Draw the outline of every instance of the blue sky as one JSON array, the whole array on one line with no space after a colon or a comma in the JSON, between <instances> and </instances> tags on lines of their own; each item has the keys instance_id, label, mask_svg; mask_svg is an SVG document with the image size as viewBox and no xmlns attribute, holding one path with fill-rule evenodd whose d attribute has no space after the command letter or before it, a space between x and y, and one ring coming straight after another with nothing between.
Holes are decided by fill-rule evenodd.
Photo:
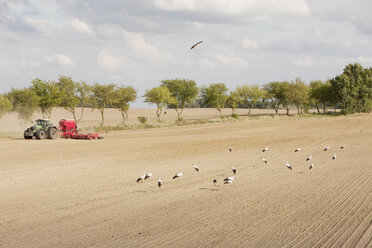
<instances>
[{"instance_id":1,"label":"blue sky","mask_svg":"<svg viewBox=\"0 0 372 248\"><path fill-rule=\"evenodd\" d=\"M292 80L299 76L306 81L331 78L341 73L347 63L359 62L366 67L372 66L372 19L369 12L372 7L372 3L366 0L347 1L341 0L322 1L288 0L147 0L105 1L93 0L87 1L67 0L63 1L43 0L0 0L0 92L9 91L12 87L17 88L29 86L32 79L37 77L47 80L56 80L59 75L67 75L78 81L83 80L89 83L115 83L121 85L133 85L143 96L144 90L159 85L160 80L174 78L194 79L199 85L219 82L223 82L231 89L242 84L262 84L276 80ZM201 39L205 42L191 51L191 45ZM140 97L134 106L141 107L147 106Z\"/></svg>"}]
</instances>

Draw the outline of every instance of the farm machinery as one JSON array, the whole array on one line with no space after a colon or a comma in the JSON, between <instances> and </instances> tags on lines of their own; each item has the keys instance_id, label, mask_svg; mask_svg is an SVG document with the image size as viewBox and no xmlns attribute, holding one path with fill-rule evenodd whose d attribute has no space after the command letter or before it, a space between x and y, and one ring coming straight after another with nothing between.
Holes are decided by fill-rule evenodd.
<instances>
[{"instance_id":1,"label":"farm machinery","mask_svg":"<svg viewBox=\"0 0 372 248\"><path fill-rule=\"evenodd\" d=\"M32 139L35 135L36 139L42 139L46 138L51 139L56 139L58 135L57 127L53 126L50 121L49 119L39 119L34 121L34 125L28 128L24 131L24 138L27 139Z\"/></svg>"},{"instance_id":2,"label":"farm machinery","mask_svg":"<svg viewBox=\"0 0 372 248\"><path fill-rule=\"evenodd\" d=\"M91 140L94 139L104 139L97 133L93 133L95 134L89 133L87 134L79 133L75 120L71 119L62 119L59 121L59 125L61 133L60 135L62 138L81 139Z\"/></svg>"}]
</instances>

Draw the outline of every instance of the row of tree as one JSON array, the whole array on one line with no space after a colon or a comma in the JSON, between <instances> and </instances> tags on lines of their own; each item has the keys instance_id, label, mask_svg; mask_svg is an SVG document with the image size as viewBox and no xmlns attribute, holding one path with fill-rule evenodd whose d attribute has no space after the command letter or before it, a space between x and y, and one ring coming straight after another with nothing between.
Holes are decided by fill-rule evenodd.
<instances>
[{"instance_id":1,"label":"row of tree","mask_svg":"<svg viewBox=\"0 0 372 248\"><path fill-rule=\"evenodd\" d=\"M270 82L262 86L244 84L231 91L222 83L213 83L199 88L194 80L181 79L163 80L159 86L147 90L143 97L145 102L156 105L157 109L156 114L159 121L164 108L172 108L177 112L178 120L182 120L182 113L185 107L212 107L217 109L222 116L222 108L229 107L234 114L237 108L247 108L249 116L253 107L271 107L278 114L280 108L285 108L288 115L291 108L295 107L300 115L312 107L316 107L319 114L321 108L325 114L329 106L342 108L346 112L369 112L372 108L372 68L364 68L358 63L346 65L342 74L326 81L312 81L308 84L298 78L293 81ZM0 115L12 111L17 112L20 118L24 120L29 120L36 110L40 110L44 118L49 117L53 108L62 107L71 112L74 119L78 122L83 118L84 108L91 107L99 110L102 120L100 125L104 125L104 112L107 107L117 108L121 113L124 123L128 118L128 110L131 102L135 101L137 97L137 91L131 86L120 86L113 84L97 84L89 85L84 82L73 81L71 77L60 76L57 82L34 79L30 87L22 89L13 89L9 92L0 96ZM81 112L77 113L77 108L81 108Z\"/></svg>"}]
</instances>

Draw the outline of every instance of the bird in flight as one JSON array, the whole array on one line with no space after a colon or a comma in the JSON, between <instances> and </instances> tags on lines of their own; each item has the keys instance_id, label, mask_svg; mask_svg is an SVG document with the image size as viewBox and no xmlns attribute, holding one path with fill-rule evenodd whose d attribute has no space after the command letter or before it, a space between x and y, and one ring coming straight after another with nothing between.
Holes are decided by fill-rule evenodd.
<instances>
[{"instance_id":1,"label":"bird in flight","mask_svg":"<svg viewBox=\"0 0 372 248\"><path fill-rule=\"evenodd\" d=\"M204 41L200 41L196 43L189 49L193 49L194 48L203 42Z\"/></svg>"}]
</instances>

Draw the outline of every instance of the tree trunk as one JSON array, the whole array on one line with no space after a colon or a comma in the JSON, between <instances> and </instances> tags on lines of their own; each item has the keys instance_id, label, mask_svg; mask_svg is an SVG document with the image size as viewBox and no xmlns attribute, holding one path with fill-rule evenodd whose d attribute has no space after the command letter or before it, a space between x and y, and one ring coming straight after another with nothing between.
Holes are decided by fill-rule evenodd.
<instances>
[{"instance_id":1,"label":"tree trunk","mask_svg":"<svg viewBox=\"0 0 372 248\"><path fill-rule=\"evenodd\" d=\"M121 113L123 120L124 124L125 124L126 118L125 119L125 114L126 113L122 112Z\"/></svg>"},{"instance_id":2,"label":"tree trunk","mask_svg":"<svg viewBox=\"0 0 372 248\"><path fill-rule=\"evenodd\" d=\"M251 108L250 106L248 113L248 115L251 115Z\"/></svg>"},{"instance_id":3,"label":"tree trunk","mask_svg":"<svg viewBox=\"0 0 372 248\"><path fill-rule=\"evenodd\" d=\"M81 115L78 121L79 122L82 120L84 112L84 106L83 108L82 106Z\"/></svg>"},{"instance_id":4,"label":"tree trunk","mask_svg":"<svg viewBox=\"0 0 372 248\"><path fill-rule=\"evenodd\" d=\"M318 115L320 113L320 109L318 105L316 106L317 110Z\"/></svg>"},{"instance_id":5,"label":"tree trunk","mask_svg":"<svg viewBox=\"0 0 372 248\"><path fill-rule=\"evenodd\" d=\"M160 118L161 112L162 110L158 108L156 112L157 117L159 122L160 122Z\"/></svg>"},{"instance_id":6,"label":"tree trunk","mask_svg":"<svg viewBox=\"0 0 372 248\"><path fill-rule=\"evenodd\" d=\"M290 111L288 107L286 108L287 112L288 117L289 115L289 111Z\"/></svg>"},{"instance_id":7,"label":"tree trunk","mask_svg":"<svg viewBox=\"0 0 372 248\"><path fill-rule=\"evenodd\" d=\"M101 115L101 128L103 126L104 122L104 109L102 109L101 111L100 109Z\"/></svg>"},{"instance_id":8,"label":"tree trunk","mask_svg":"<svg viewBox=\"0 0 372 248\"><path fill-rule=\"evenodd\" d=\"M278 115L279 105L274 105L274 109L276 113L276 115Z\"/></svg>"},{"instance_id":9,"label":"tree trunk","mask_svg":"<svg viewBox=\"0 0 372 248\"><path fill-rule=\"evenodd\" d=\"M73 117L76 123L78 123L78 120L77 122L76 117L75 108L72 108L71 111L73 115Z\"/></svg>"},{"instance_id":10,"label":"tree trunk","mask_svg":"<svg viewBox=\"0 0 372 248\"><path fill-rule=\"evenodd\" d=\"M175 108L175 109L177 113L177 117L178 121L180 121L180 117L181 113L179 112L177 108Z\"/></svg>"},{"instance_id":11,"label":"tree trunk","mask_svg":"<svg viewBox=\"0 0 372 248\"><path fill-rule=\"evenodd\" d=\"M220 112L220 117L222 117L222 110L219 108L216 109Z\"/></svg>"}]
</instances>

